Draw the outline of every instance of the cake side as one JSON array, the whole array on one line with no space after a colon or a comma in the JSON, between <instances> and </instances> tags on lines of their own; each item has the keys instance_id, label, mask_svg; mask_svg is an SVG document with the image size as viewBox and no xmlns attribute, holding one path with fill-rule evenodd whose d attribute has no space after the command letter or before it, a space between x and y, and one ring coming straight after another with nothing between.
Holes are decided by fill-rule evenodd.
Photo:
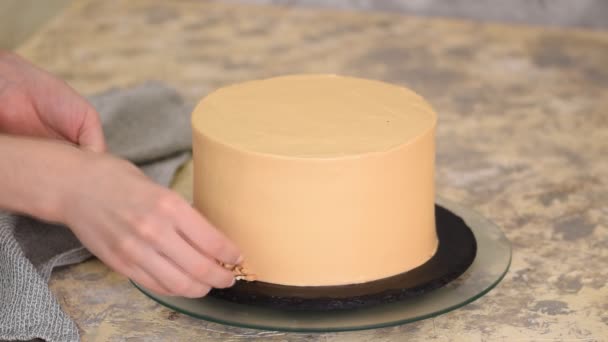
<instances>
[{"instance_id":1,"label":"cake side","mask_svg":"<svg viewBox=\"0 0 608 342\"><path fill-rule=\"evenodd\" d=\"M395 275L417 267L431 258L437 248L434 211L434 146L435 116L426 106L403 106L403 116L413 118L428 116L425 125L415 124L416 132L405 130L401 141L396 144L392 141L374 151L340 149L341 153L335 153L335 144L320 144L332 153L304 154L302 149L292 150L293 156L286 155L286 149L276 153L257 150L260 145L245 148L233 143L232 136L222 139L218 132L231 130L227 127L209 133L197 118L223 114L206 105L204 99L193 114L194 204L210 221L238 244L245 256L244 268L260 281L291 286L324 286L362 283ZM290 95L286 97L292 106L299 107L300 102L314 102L315 98ZM337 123L346 115L335 107L322 115L338 117ZM348 147L343 137L351 133L352 126L342 130L341 145ZM358 79L358 89L364 93L367 81ZM257 108L248 119L254 121L262 108ZM400 112L393 108L388 114L398 117ZM374 140L376 131L363 136ZM359 144L365 140L355 136L354 143ZM368 115L364 112L353 111L351 115ZM340 126L334 128L336 135L341 135ZM318 75L320 84L328 80ZM368 99L362 98L361 103L369 103ZM391 102L390 95L382 101ZM317 136L310 139L314 146ZM354 108L352 101L346 109ZM275 119L289 117L277 115ZM225 125L234 124L229 119ZM274 126L287 127L279 123ZM317 121L318 116L309 118ZM222 104L214 101L216 107Z\"/></svg>"}]
</instances>

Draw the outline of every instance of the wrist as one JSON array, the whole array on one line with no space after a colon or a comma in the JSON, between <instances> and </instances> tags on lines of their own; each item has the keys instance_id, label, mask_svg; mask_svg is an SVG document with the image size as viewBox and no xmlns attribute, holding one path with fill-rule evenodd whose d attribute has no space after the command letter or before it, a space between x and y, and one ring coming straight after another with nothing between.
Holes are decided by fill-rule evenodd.
<instances>
[{"instance_id":1,"label":"wrist","mask_svg":"<svg viewBox=\"0 0 608 342\"><path fill-rule=\"evenodd\" d=\"M43 191L49 195L44 195L38 196L38 200L33 209L36 210L35 216L45 220L64 224L68 224L70 209L74 207L83 197L82 192L86 185L86 153L75 147L62 142L54 142L55 144L60 145L61 153L58 153L58 159L51 162L60 164L57 169L47 180L43 182L46 185Z\"/></svg>"},{"instance_id":2,"label":"wrist","mask_svg":"<svg viewBox=\"0 0 608 342\"><path fill-rule=\"evenodd\" d=\"M0 134L0 155L4 156L0 167L0 188L2 192L0 199L0 209L4 209L14 212L30 215L51 222L64 222L66 206L73 190L78 181L79 168L82 163L81 151L72 146L54 141L5 135Z\"/></svg>"}]
</instances>

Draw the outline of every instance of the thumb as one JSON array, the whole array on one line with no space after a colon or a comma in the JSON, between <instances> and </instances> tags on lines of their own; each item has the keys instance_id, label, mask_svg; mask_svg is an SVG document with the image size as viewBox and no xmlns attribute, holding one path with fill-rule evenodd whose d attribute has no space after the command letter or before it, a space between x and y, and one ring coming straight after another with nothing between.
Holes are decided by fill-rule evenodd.
<instances>
[{"instance_id":1,"label":"thumb","mask_svg":"<svg viewBox=\"0 0 608 342\"><path fill-rule=\"evenodd\" d=\"M90 108L85 115L84 119L78 133L78 143L81 148L96 152L106 152L107 148L102 127L98 113L94 109Z\"/></svg>"}]
</instances>

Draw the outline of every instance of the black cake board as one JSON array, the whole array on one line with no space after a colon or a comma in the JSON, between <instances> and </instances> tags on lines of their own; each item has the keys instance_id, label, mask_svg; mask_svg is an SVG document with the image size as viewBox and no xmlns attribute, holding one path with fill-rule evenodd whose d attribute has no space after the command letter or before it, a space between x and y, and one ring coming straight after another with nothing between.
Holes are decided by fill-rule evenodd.
<instances>
[{"instance_id":1,"label":"black cake board","mask_svg":"<svg viewBox=\"0 0 608 342\"><path fill-rule=\"evenodd\" d=\"M208 296L243 304L290 310L300 310L323 311L361 308L383 303L401 301L427 293L444 286L464 273L476 258L477 246L474 234L464 220L447 209L436 204L435 211L437 232L439 243L438 248L434 256L422 265L409 271L390 277L366 283L337 286L287 286L256 281L251 282L239 281L233 287L226 289L213 289Z\"/></svg>"}]
</instances>

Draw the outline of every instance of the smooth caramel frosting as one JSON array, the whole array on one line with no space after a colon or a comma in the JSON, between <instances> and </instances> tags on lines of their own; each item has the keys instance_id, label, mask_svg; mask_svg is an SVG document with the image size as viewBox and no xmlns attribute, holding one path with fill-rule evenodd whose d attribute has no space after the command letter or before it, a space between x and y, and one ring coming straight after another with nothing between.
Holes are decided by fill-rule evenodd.
<instances>
[{"instance_id":1,"label":"smooth caramel frosting","mask_svg":"<svg viewBox=\"0 0 608 342\"><path fill-rule=\"evenodd\" d=\"M437 118L433 110L420 96L405 88L376 81L330 75L295 75L242 83L217 90L202 100L192 114L194 171L194 204L209 220L238 244L245 257L244 268L258 280L278 284L300 286L322 286L361 283L402 273L426 262L434 253L437 247L434 216L434 135Z\"/></svg>"}]
</instances>

